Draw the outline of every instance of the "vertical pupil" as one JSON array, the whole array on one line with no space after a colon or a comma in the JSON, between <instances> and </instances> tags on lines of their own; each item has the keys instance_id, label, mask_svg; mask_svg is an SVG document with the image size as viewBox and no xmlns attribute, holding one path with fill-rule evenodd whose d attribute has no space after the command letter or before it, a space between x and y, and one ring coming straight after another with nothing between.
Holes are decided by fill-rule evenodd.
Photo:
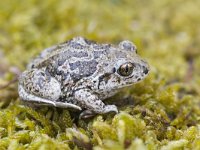
<instances>
[{"instance_id":1,"label":"vertical pupil","mask_svg":"<svg viewBox=\"0 0 200 150\"><path fill-rule=\"evenodd\" d=\"M128 73L129 69L128 65L126 65L125 70L126 73Z\"/></svg>"}]
</instances>

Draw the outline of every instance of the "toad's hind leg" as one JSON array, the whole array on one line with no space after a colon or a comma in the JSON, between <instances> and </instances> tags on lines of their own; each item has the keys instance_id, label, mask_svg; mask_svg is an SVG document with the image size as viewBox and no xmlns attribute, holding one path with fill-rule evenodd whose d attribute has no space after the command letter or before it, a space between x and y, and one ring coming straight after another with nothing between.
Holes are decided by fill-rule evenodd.
<instances>
[{"instance_id":1,"label":"toad's hind leg","mask_svg":"<svg viewBox=\"0 0 200 150\"><path fill-rule=\"evenodd\" d=\"M36 96L31 94L27 93L21 85L20 84L18 88L19 92L20 98L24 101L36 103L36 104L41 105L41 104L44 105L52 106L56 107L65 108L72 108L80 110L82 109L80 107L73 104L61 102L51 101L53 100L46 99L39 97Z\"/></svg>"},{"instance_id":2,"label":"toad's hind leg","mask_svg":"<svg viewBox=\"0 0 200 150\"><path fill-rule=\"evenodd\" d=\"M81 110L81 108L73 104L62 102L57 101L59 98L61 94L60 84L59 83L56 79L45 73L46 72L42 69L38 70L39 69L34 69L27 71L23 72L19 79L19 88L18 86L19 94L20 98L25 101L40 103L57 107L69 108L69 107Z\"/></svg>"}]
</instances>

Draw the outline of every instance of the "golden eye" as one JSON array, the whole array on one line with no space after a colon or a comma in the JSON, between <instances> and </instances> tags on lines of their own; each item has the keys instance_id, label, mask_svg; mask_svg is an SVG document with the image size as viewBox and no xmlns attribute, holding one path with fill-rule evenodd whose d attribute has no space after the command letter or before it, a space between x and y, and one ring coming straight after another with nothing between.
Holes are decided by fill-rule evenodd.
<instances>
[{"instance_id":1,"label":"golden eye","mask_svg":"<svg viewBox=\"0 0 200 150\"><path fill-rule=\"evenodd\" d=\"M119 67L118 72L121 76L128 76L132 74L134 67L135 66L131 63L130 62L123 64Z\"/></svg>"}]
</instances>

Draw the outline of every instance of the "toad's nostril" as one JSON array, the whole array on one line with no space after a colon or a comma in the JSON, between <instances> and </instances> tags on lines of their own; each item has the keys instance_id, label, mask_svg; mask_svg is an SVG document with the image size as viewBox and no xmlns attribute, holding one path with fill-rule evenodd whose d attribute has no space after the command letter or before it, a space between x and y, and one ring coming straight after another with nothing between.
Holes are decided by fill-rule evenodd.
<instances>
[{"instance_id":1,"label":"toad's nostril","mask_svg":"<svg viewBox=\"0 0 200 150\"><path fill-rule=\"evenodd\" d=\"M145 74L147 74L149 71L145 66L143 72Z\"/></svg>"}]
</instances>

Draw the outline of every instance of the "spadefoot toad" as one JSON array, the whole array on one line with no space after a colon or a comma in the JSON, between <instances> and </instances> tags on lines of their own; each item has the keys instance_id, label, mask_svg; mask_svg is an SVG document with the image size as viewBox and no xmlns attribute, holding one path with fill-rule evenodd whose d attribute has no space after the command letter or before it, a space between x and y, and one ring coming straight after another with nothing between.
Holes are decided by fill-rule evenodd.
<instances>
[{"instance_id":1,"label":"spadefoot toad","mask_svg":"<svg viewBox=\"0 0 200 150\"><path fill-rule=\"evenodd\" d=\"M129 86L142 80L149 74L149 64L136 54L136 46L131 42L126 40L121 42L117 45L105 44L99 44L81 37L76 37L68 41L51 47L46 49L35 59L28 65L27 70L23 72L19 79L19 84L18 89L21 100L43 104L50 105L57 107L78 109L83 111L80 116L84 118L97 114L102 114L110 112L118 112L116 105L104 105L103 100L114 95L120 89L124 87Z\"/></svg>"}]
</instances>

